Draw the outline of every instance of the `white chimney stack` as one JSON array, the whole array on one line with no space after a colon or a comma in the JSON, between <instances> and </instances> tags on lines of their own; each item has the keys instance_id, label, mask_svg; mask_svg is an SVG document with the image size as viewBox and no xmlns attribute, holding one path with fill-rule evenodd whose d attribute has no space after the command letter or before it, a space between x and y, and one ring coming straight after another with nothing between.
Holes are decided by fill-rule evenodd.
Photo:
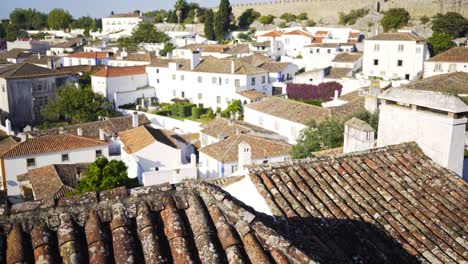
<instances>
[{"instance_id":1,"label":"white chimney stack","mask_svg":"<svg viewBox=\"0 0 468 264\"><path fill-rule=\"evenodd\" d=\"M238 146L238 168L239 170L243 170L244 169L246 165L250 165L251 163L251 146L247 143L243 141Z\"/></svg>"},{"instance_id":2,"label":"white chimney stack","mask_svg":"<svg viewBox=\"0 0 468 264\"><path fill-rule=\"evenodd\" d=\"M64 128L63 127L59 127L59 134L63 134L64 132Z\"/></svg>"},{"instance_id":3,"label":"white chimney stack","mask_svg":"<svg viewBox=\"0 0 468 264\"><path fill-rule=\"evenodd\" d=\"M190 157L190 162L192 167L195 168L196 168L197 165L196 156L193 152Z\"/></svg>"},{"instance_id":4,"label":"white chimney stack","mask_svg":"<svg viewBox=\"0 0 468 264\"><path fill-rule=\"evenodd\" d=\"M20 133L19 135L21 142L25 142L27 139L27 135L24 133Z\"/></svg>"},{"instance_id":5,"label":"white chimney stack","mask_svg":"<svg viewBox=\"0 0 468 264\"><path fill-rule=\"evenodd\" d=\"M191 55L190 61L191 65L191 70L192 70L200 63L201 59L200 52L198 51L193 51Z\"/></svg>"},{"instance_id":6,"label":"white chimney stack","mask_svg":"<svg viewBox=\"0 0 468 264\"><path fill-rule=\"evenodd\" d=\"M234 74L236 69L235 64L235 63L232 59L231 64L231 74Z\"/></svg>"},{"instance_id":7,"label":"white chimney stack","mask_svg":"<svg viewBox=\"0 0 468 264\"><path fill-rule=\"evenodd\" d=\"M99 140L104 141L105 141L105 138L104 129L99 129Z\"/></svg>"},{"instance_id":8,"label":"white chimney stack","mask_svg":"<svg viewBox=\"0 0 468 264\"><path fill-rule=\"evenodd\" d=\"M133 112L132 115L132 127L135 128L139 126L138 114L137 112Z\"/></svg>"},{"instance_id":9,"label":"white chimney stack","mask_svg":"<svg viewBox=\"0 0 468 264\"><path fill-rule=\"evenodd\" d=\"M7 135L12 135L11 122L8 118L5 122L6 129L7 131L6 130Z\"/></svg>"},{"instance_id":10,"label":"white chimney stack","mask_svg":"<svg viewBox=\"0 0 468 264\"><path fill-rule=\"evenodd\" d=\"M340 91L336 90L334 92L334 101L337 101L339 98L339 92Z\"/></svg>"},{"instance_id":11,"label":"white chimney stack","mask_svg":"<svg viewBox=\"0 0 468 264\"><path fill-rule=\"evenodd\" d=\"M77 135L79 136L83 136L83 132L82 128L77 128Z\"/></svg>"}]
</instances>

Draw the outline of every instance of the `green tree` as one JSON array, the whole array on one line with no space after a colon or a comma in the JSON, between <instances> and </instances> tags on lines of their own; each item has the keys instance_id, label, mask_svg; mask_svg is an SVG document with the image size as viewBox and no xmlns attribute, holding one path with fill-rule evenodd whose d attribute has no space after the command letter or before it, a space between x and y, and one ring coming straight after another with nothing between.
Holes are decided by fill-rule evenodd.
<instances>
[{"instance_id":1,"label":"green tree","mask_svg":"<svg viewBox=\"0 0 468 264\"><path fill-rule=\"evenodd\" d=\"M431 52L433 56L445 51L451 48L456 46L453 40L452 36L447 33L440 33L434 32L432 36L428 39L428 41L431 47Z\"/></svg>"},{"instance_id":2,"label":"green tree","mask_svg":"<svg viewBox=\"0 0 468 264\"><path fill-rule=\"evenodd\" d=\"M123 161L119 161L113 160L109 162L106 157L100 157L93 163L88 168L85 173L85 177L80 180L77 186L78 193L83 193L95 191L102 191L112 189L117 187L124 186L128 188L133 188L139 186L137 180L128 178L127 171L127 167Z\"/></svg>"},{"instance_id":3,"label":"green tree","mask_svg":"<svg viewBox=\"0 0 468 264\"><path fill-rule=\"evenodd\" d=\"M46 121L51 121L53 122L61 120L69 121L72 123L81 123L97 121L99 117L110 117L114 112L111 104L102 94L94 93L90 86L80 88L76 88L72 83L68 83L59 88L56 98L52 100L44 107L43 112Z\"/></svg>"},{"instance_id":4,"label":"green tree","mask_svg":"<svg viewBox=\"0 0 468 264\"><path fill-rule=\"evenodd\" d=\"M266 16L261 16L258 20L261 24L265 25L270 24L273 22L274 18L274 16L270 15L264 15Z\"/></svg>"},{"instance_id":5,"label":"green tree","mask_svg":"<svg viewBox=\"0 0 468 264\"><path fill-rule=\"evenodd\" d=\"M117 44L118 48L122 50L124 49L129 52L135 51L136 50L138 45L133 40L131 37L122 37L117 40Z\"/></svg>"},{"instance_id":6,"label":"green tree","mask_svg":"<svg viewBox=\"0 0 468 264\"><path fill-rule=\"evenodd\" d=\"M363 17L367 15L369 11L369 9L361 8L363 9L354 9L347 13L340 12L339 15L339 24L346 25L354 25L358 19Z\"/></svg>"},{"instance_id":7,"label":"green tree","mask_svg":"<svg viewBox=\"0 0 468 264\"><path fill-rule=\"evenodd\" d=\"M9 24L7 25L5 35L5 39L8 41L13 41L17 39L18 38L24 38L28 37L28 36L27 32L21 29L18 25L9 23L11 24Z\"/></svg>"},{"instance_id":8,"label":"green tree","mask_svg":"<svg viewBox=\"0 0 468 264\"><path fill-rule=\"evenodd\" d=\"M185 17L186 18L189 11L188 6L189 8L187 1L185 0L177 0L174 6L174 9L181 12L180 22L184 21Z\"/></svg>"},{"instance_id":9,"label":"green tree","mask_svg":"<svg viewBox=\"0 0 468 264\"><path fill-rule=\"evenodd\" d=\"M163 49L163 50L160 51L160 55L162 56L166 56L169 52L172 52L175 48L175 47L172 43L168 42L169 43L166 43Z\"/></svg>"},{"instance_id":10,"label":"green tree","mask_svg":"<svg viewBox=\"0 0 468 264\"><path fill-rule=\"evenodd\" d=\"M420 18L420 22L423 24L427 24L430 20L430 18L425 15L421 17Z\"/></svg>"},{"instance_id":11,"label":"green tree","mask_svg":"<svg viewBox=\"0 0 468 264\"><path fill-rule=\"evenodd\" d=\"M432 31L439 33L446 33L450 35L454 38L463 37L468 33L468 20L458 13L452 12L448 12L444 15L438 14L433 18L432 25Z\"/></svg>"},{"instance_id":12,"label":"green tree","mask_svg":"<svg viewBox=\"0 0 468 264\"><path fill-rule=\"evenodd\" d=\"M215 40L216 38L214 30L214 13L212 9L209 9L205 14L204 29L204 33L206 38L210 40Z\"/></svg>"},{"instance_id":13,"label":"green tree","mask_svg":"<svg viewBox=\"0 0 468 264\"><path fill-rule=\"evenodd\" d=\"M65 29L69 27L70 23L72 22L72 18L71 14L67 11L63 9L56 8L51 11L50 11L48 15L47 22L48 26L52 29L57 29L57 30L61 29Z\"/></svg>"},{"instance_id":14,"label":"green tree","mask_svg":"<svg viewBox=\"0 0 468 264\"><path fill-rule=\"evenodd\" d=\"M214 23L214 29L217 41L221 42L225 40L226 36L230 29L232 17L233 17L232 10L229 0L221 0L218 10L215 16Z\"/></svg>"},{"instance_id":15,"label":"green tree","mask_svg":"<svg viewBox=\"0 0 468 264\"><path fill-rule=\"evenodd\" d=\"M0 38L2 38L2 39L6 37L6 25L4 23L0 22Z\"/></svg>"},{"instance_id":16,"label":"green tree","mask_svg":"<svg viewBox=\"0 0 468 264\"><path fill-rule=\"evenodd\" d=\"M165 10L156 10L154 11L147 12L146 11L145 16L153 18L155 23L163 23L167 18L169 14L169 12Z\"/></svg>"},{"instance_id":17,"label":"green tree","mask_svg":"<svg viewBox=\"0 0 468 264\"><path fill-rule=\"evenodd\" d=\"M141 43L165 43L170 40L169 36L167 35L163 32L157 31L157 30L154 24L153 24L149 22L146 21L139 23L132 33L132 34L131 38L133 42L138 44Z\"/></svg>"},{"instance_id":18,"label":"green tree","mask_svg":"<svg viewBox=\"0 0 468 264\"><path fill-rule=\"evenodd\" d=\"M250 9L246 9L239 17L238 22L238 27L242 29L247 29L254 21L260 17L260 13L251 8L248 8Z\"/></svg>"},{"instance_id":19,"label":"green tree","mask_svg":"<svg viewBox=\"0 0 468 264\"><path fill-rule=\"evenodd\" d=\"M309 27L313 27L317 25L315 24L317 24L314 20L310 19L306 21L306 26Z\"/></svg>"},{"instance_id":20,"label":"green tree","mask_svg":"<svg viewBox=\"0 0 468 264\"><path fill-rule=\"evenodd\" d=\"M296 145L294 145L292 149L290 154L293 159L298 159L305 158L310 156L312 152L334 148L342 146L343 142L344 125L340 122L330 119L318 124L315 122L311 122L308 127L303 130L300 135Z\"/></svg>"},{"instance_id":21,"label":"green tree","mask_svg":"<svg viewBox=\"0 0 468 264\"><path fill-rule=\"evenodd\" d=\"M224 117L231 117L231 118L235 117L235 115L237 112L241 117L243 113L243 109L242 105L241 100L232 100L229 104L225 110L221 111L221 116Z\"/></svg>"},{"instance_id":22,"label":"green tree","mask_svg":"<svg viewBox=\"0 0 468 264\"><path fill-rule=\"evenodd\" d=\"M383 27L384 31L388 31L392 29L398 29L402 27L407 25L410 18L409 14L405 9L401 8L392 8L387 11L384 12L384 16L381 20L381 24Z\"/></svg>"},{"instance_id":23,"label":"green tree","mask_svg":"<svg viewBox=\"0 0 468 264\"><path fill-rule=\"evenodd\" d=\"M25 30L29 30L33 29L38 30L43 29L47 24L47 15L38 11L34 9L19 9L17 8L10 13L10 19L11 23L16 25L20 28Z\"/></svg>"},{"instance_id":24,"label":"green tree","mask_svg":"<svg viewBox=\"0 0 468 264\"><path fill-rule=\"evenodd\" d=\"M279 27L282 28L286 28L287 26L287 25L286 21L282 21L281 23L280 21Z\"/></svg>"},{"instance_id":25,"label":"green tree","mask_svg":"<svg viewBox=\"0 0 468 264\"><path fill-rule=\"evenodd\" d=\"M358 112L353 115L353 117L357 118L368 123L376 132L378 131L379 115L379 110L378 110L373 113L371 113L367 111Z\"/></svg>"}]
</instances>

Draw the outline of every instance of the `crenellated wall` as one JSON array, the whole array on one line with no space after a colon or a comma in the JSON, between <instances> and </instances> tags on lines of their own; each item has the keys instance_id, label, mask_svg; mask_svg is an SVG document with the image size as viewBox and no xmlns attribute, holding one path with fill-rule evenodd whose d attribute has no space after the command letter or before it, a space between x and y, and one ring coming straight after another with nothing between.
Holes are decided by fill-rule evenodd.
<instances>
[{"instance_id":1,"label":"crenellated wall","mask_svg":"<svg viewBox=\"0 0 468 264\"><path fill-rule=\"evenodd\" d=\"M270 14L274 15L278 17L282 14L287 12L297 14L303 12L307 12L310 18L317 20L321 18L338 17L339 12L348 12L353 9L366 8L377 10L379 5L381 11L396 7L402 7L409 11L413 18L417 18L424 15L428 16L432 16L438 13L444 13L450 11L454 11L460 13L468 18L468 0L378 0L277 0L275 1L245 3L232 5L234 14L237 18L245 9L252 8L259 12L263 15Z\"/></svg>"}]
</instances>

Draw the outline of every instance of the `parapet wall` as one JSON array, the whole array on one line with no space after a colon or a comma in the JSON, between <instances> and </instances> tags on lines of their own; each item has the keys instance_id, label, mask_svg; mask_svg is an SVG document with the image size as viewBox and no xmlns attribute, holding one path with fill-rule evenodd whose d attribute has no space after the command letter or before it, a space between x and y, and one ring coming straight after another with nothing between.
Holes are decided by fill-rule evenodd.
<instances>
[{"instance_id":1,"label":"parapet wall","mask_svg":"<svg viewBox=\"0 0 468 264\"><path fill-rule=\"evenodd\" d=\"M380 9L381 11L396 7L406 8L413 18L417 18L425 15L430 17L438 13L443 13L451 11L460 13L468 18L468 0L387 0L331 0L276 0L278 1L257 2L238 4L233 4L233 13L238 17L245 9L252 8L263 15L270 14L277 16L287 12L297 14L305 11L311 19L317 20L321 18L338 18L338 12L348 12L353 9L366 8L377 10Z\"/></svg>"}]
</instances>

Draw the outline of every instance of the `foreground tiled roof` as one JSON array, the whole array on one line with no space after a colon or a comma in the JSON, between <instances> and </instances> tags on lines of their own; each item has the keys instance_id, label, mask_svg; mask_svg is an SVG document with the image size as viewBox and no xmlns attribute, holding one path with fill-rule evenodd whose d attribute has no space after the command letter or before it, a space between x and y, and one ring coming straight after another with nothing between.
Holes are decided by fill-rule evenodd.
<instances>
[{"instance_id":1,"label":"foreground tiled roof","mask_svg":"<svg viewBox=\"0 0 468 264\"><path fill-rule=\"evenodd\" d=\"M0 155L2 155L9 150L14 147L18 143L13 137L9 136L1 140L0 141Z\"/></svg>"},{"instance_id":2,"label":"foreground tiled roof","mask_svg":"<svg viewBox=\"0 0 468 264\"><path fill-rule=\"evenodd\" d=\"M289 228L300 228L292 235L301 242L306 252L311 252L319 245L326 247L323 252L330 250L348 262L359 260L369 263L411 263L417 261L409 256L415 256L419 261L433 263L459 263L466 262L468 257L467 243L468 219L467 204L468 194L467 183L453 173L439 166L429 159L415 143L407 143L358 153L308 159L270 165L257 165L250 168L250 177L274 214L284 219Z\"/></svg>"},{"instance_id":3,"label":"foreground tiled roof","mask_svg":"<svg viewBox=\"0 0 468 264\"><path fill-rule=\"evenodd\" d=\"M172 148L178 149L179 147L177 143L171 134L167 130L161 129L157 129L150 126L141 126L125 131L119 133L119 137L124 146L124 150L129 154L137 152L154 143L159 142L168 146Z\"/></svg>"},{"instance_id":4,"label":"foreground tiled roof","mask_svg":"<svg viewBox=\"0 0 468 264\"><path fill-rule=\"evenodd\" d=\"M267 134L273 134L275 133L265 129L239 120L229 120L225 118L217 118L212 121L208 123L201 125L202 130L200 131L204 134L217 138L221 136L226 137L234 136L238 133L242 133Z\"/></svg>"},{"instance_id":5,"label":"foreground tiled roof","mask_svg":"<svg viewBox=\"0 0 468 264\"><path fill-rule=\"evenodd\" d=\"M226 139L202 148L199 151L221 162L234 162L238 161L238 145L245 142L251 146L251 156L252 160L261 159L267 157L287 156L291 150L291 145L283 141L270 139L246 134L240 134L238 135L232 136Z\"/></svg>"},{"instance_id":6,"label":"foreground tiled roof","mask_svg":"<svg viewBox=\"0 0 468 264\"><path fill-rule=\"evenodd\" d=\"M404 86L405 88L412 89L432 91L447 93L464 94L468 94L468 72L453 72L455 73L450 73L439 75L434 76L422 79L408 84Z\"/></svg>"},{"instance_id":7,"label":"foreground tiled roof","mask_svg":"<svg viewBox=\"0 0 468 264\"><path fill-rule=\"evenodd\" d=\"M28 63L18 63L14 64L0 68L0 78L12 79L17 78L31 78L44 77L62 75L67 75L67 72L62 72Z\"/></svg>"},{"instance_id":8,"label":"foreground tiled roof","mask_svg":"<svg viewBox=\"0 0 468 264\"><path fill-rule=\"evenodd\" d=\"M82 128L82 136L95 139L99 139L99 129L104 129L106 139L123 131L129 130L133 127L132 118L131 114L125 116L115 117L105 120L73 125L63 127L63 133L72 134L76 135L78 128ZM61 133L59 128L54 128L46 130L40 130L28 132L28 134L34 137L42 136L47 135L57 135ZM143 114L138 114L139 126L149 124L150 122L147 117Z\"/></svg>"},{"instance_id":9,"label":"foreground tiled roof","mask_svg":"<svg viewBox=\"0 0 468 264\"><path fill-rule=\"evenodd\" d=\"M238 94L249 99L254 100L266 97L267 96L263 93L254 89L249 90L243 91L238 92Z\"/></svg>"},{"instance_id":10,"label":"foreground tiled roof","mask_svg":"<svg viewBox=\"0 0 468 264\"><path fill-rule=\"evenodd\" d=\"M2 227L0 250L0 263L32 263L47 260L51 263L287 263L314 263L309 257L273 229L269 219L246 206L215 186L203 182L180 184L176 186L162 185L127 190L120 188L98 193L89 193L76 197L62 198L58 200L39 201L13 205L10 209L3 203L2 208L5 212L0 217L0 223Z\"/></svg>"},{"instance_id":11,"label":"foreground tiled roof","mask_svg":"<svg viewBox=\"0 0 468 264\"><path fill-rule=\"evenodd\" d=\"M22 156L26 156L38 154L52 153L56 152L86 148L91 148L101 146L107 146L106 142L79 136L68 134L60 134L58 135L53 135L34 138L27 140L16 145L2 155L1 154L1 158L12 158Z\"/></svg>"},{"instance_id":12,"label":"foreground tiled roof","mask_svg":"<svg viewBox=\"0 0 468 264\"><path fill-rule=\"evenodd\" d=\"M358 60L363 57L363 53L357 52L355 53L341 53L337 55L336 56L332 61L333 62L342 62L346 63L349 62L354 62Z\"/></svg>"},{"instance_id":13,"label":"foreground tiled roof","mask_svg":"<svg viewBox=\"0 0 468 264\"><path fill-rule=\"evenodd\" d=\"M369 38L366 40L392 41L411 41L422 42L426 41L425 39L417 35L407 32L397 32L395 33L382 33L378 35Z\"/></svg>"},{"instance_id":14,"label":"foreground tiled roof","mask_svg":"<svg viewBox=\"0 0 468 264\"><path fill-rule=\"evenodd\" d=\"M317 122L321 122L327 119L333 118L340 121L344 121L355 113L364 110L363 105L363 100L358 98L342 106L327 108L317 106L276 97L268 97L260 101L245 105L245 107L261 112L287 120L302 124L307 125L313 120Z\"/></svg>"},{"instance_id":15,"label":"foreground tiled roof","mask_svg":"<svg viewBox=\"0 0 468 264\"><path fill-rule=\"evenodd\" d=\"M30 56L35 53L30 52L28 49L23 49L15 48L6 52L0 53L0 59L8 59L6 58L13 59L17 59L26 58Z\"/></svg>"},{"instance_id":16,"label":"foreground tiled roof","mask_svg":"<svg viewBox=\"0 0 468 264\"><path fill-rule=\"evenodd\" d=\"M236 59L221 59L209 57L205 57L193 70L195 72L219 73L226 74L233 74L250 75L264 73L268 73L268 71L251 64L243 62L242 60ZM234 63L234 72L232 72L232 63Z\"/></svg>"},{"instance_id":17,"label":"foreground tiled roof","mask_svg":"<svg viewBox=\"0 0 468 264\"><path fill-rule=\"evenodd\" d=\"M146 74L146 66L129 66L125 67L108 67L101 70L92 75L95 77L107 77L105 78L119 77L133 75L137 75Z\"/></svg>"},{"instance_id":18,"label":"foreground tiled roof","mask_svg":"<svg viewBox=\"0 0 468 264\"><path fill-rule=\"evenodd\" d=\"M468 47L454 47L433 57L428 60L430 62L454 62L467 63L468 61Z\"/></svg>"}]
</instances>

